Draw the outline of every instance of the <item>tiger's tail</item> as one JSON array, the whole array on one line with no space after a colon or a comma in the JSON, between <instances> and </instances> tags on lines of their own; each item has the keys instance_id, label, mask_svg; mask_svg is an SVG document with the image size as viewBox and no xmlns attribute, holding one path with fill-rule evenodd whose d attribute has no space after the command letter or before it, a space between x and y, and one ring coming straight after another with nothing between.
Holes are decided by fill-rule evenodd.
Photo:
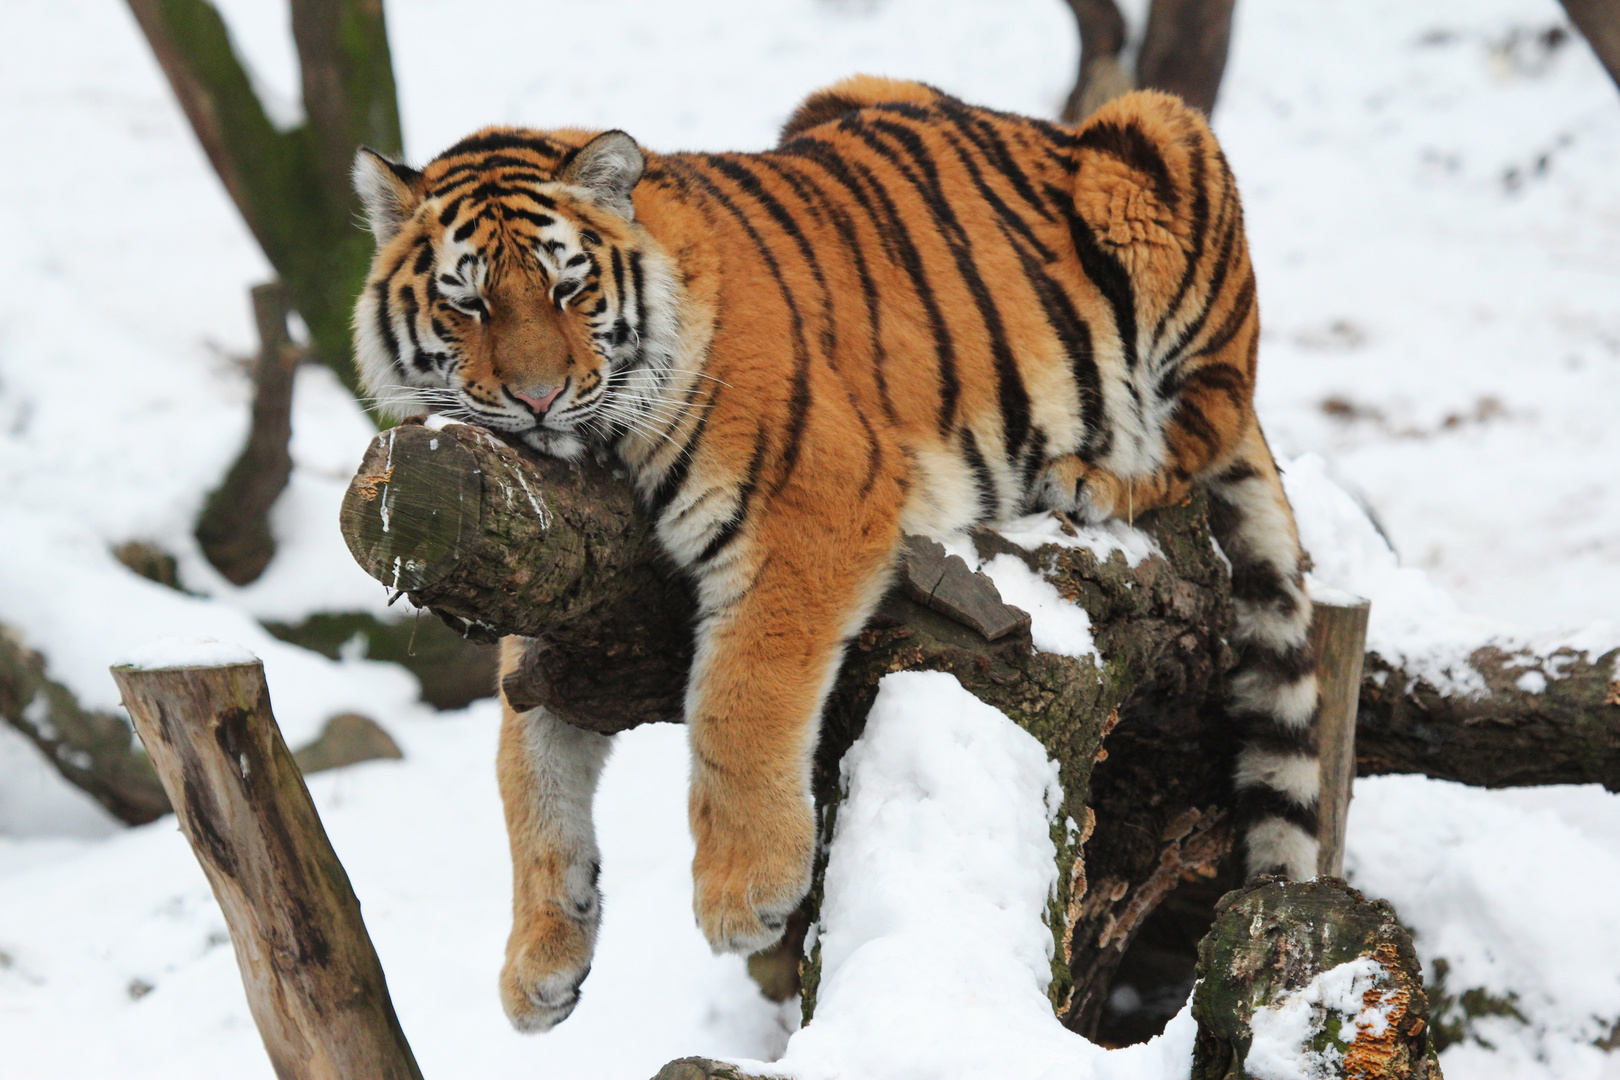
<instances>
[{"instance_id":1,"label":"tiger's tail","mask_svg":"<svg viewBox=\"0 0 1620 1080\"><path fill-rule=\"evenodd\" d=\"M1230 563L1235 623L1232 642L1238 657L1229 679L1229 718L1238 725L1241 744L1234 771L1238 825L1248 875L1281 874L1298 881L1317 875L1318 839L1319 757L1316 726L1319 702L1315 655L1308 637L1313 608L1304 586L1302 553L1293 516L1273 458L1257 424L1251 424L1235 462L1206 480L1211 530Z\"/></svg>"}]
</instances>

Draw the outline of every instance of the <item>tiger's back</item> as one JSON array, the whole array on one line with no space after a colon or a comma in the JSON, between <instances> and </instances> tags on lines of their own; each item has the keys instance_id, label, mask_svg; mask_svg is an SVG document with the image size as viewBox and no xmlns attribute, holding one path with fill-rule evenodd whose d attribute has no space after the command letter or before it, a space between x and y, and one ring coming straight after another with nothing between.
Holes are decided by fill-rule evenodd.
<instances>
[{"instance_id":1,"label":"tiger's back","mask_svg":"<svg viewBox=\"0 0 1620 1080\"><path fill-rule=\"evenodd\" d=\"M693 755L694 909L714 947L748 952L773 942L808 887L815 828L807 791L821 710L843 652L886 590L903 531L940 535L1044 506L1089 523L1184 501L1195 482L1209 491L1212 527L1233 568L1237 652L1231 711L1244 736L1236 771L1250 871L1315 872L1315 683L1305 632L1310 618L1292 517L1251 406L1259 314L1232 174L1202 118L1168 95L1140 92L1110 103L1078 130L970 106L922 84L858 77L811 96L789 122L776 149L758 154L646 154L626 135L487 129L453 147L420 172L361 156L356 175L381 246L355 325L368 388L401 410L425 402L566 456L597 445L626 463L666 549L694 578L700 611L686 710ZM598 914L589 806L604 747L544 714L505 712L500 771L514 856L514 922L502 992L514 1024L540 1030L567 1016L588 967Z\"/></svg>"}]
</instances>

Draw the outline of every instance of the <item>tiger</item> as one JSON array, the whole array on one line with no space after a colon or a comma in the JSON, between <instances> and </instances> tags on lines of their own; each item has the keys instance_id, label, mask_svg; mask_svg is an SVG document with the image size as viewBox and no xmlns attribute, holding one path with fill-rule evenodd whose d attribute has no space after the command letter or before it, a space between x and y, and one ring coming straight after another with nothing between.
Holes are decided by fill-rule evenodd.
<instances>
[{"instance_id":1,"label":"tiger","mask_svg":"<svg viewBox=\"0 0 1620 1080\"><path fill-rule=\"evenodd\" d=\"M695 919L715 952L753 953L775 943L809 888L816 831L809 779L822 711L845 650L889 587L904 533L942 537L1044 508L1087 526L1187 501L1196 486L1206 494L1211 531L1230 566L1234 622L1228 711L1241 736L1233 777L1247 873L1314 877L1317 857L1317 686L1307 632L1311 617L1294 518L1253 407L1259 328L1256 289L1234 177L1203 115L1161 91L1126 94L1072 127L973 106L925 84L858 75L812 94L790 116L774 149L756 153L650 153L622 130L482 128L416 170L362 147L352 174L377 250L354 316L356 358L366 393L390 417L434 411L564 459L594 453L630 478L662 548L691 580L699 608L684 707L690 750L689 815ZM602 917L592 803L611 738L567 725L542 708L519 712L503 701L497 769L513 861L513 921L499 982L506 1015L519 1031L547 1031L574 1010ZM521 661L521 642L506 640L502 673Z\"/></svg>"}]
</instances>

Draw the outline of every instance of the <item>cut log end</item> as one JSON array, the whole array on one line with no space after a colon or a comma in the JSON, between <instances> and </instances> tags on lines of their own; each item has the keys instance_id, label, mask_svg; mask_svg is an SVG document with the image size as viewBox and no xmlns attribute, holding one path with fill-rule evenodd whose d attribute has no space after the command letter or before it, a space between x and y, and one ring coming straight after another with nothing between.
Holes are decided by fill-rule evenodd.
<instances>
[{"instance_id":1,"label":"cut log end","mask_svg":"<svg viewBox=\"0 0 1620 1080\"><path fill-rule=\"evenodd\" d=\"M1353 1077L1363 1080L1440 1080L1430 1042L1428 1004L1411 938L1386 901L1369 901L1340 879L1326 878L1307 882L1270 882L1226 895L1219 904L1217 922L1199 945L1198 983L1192 1010L1198 1025L1192 1080L1222 1080L1234 1076L1286 1074L1289 1062L1299 1063L1299 1074Z\"/></svg>"}]
</instances>

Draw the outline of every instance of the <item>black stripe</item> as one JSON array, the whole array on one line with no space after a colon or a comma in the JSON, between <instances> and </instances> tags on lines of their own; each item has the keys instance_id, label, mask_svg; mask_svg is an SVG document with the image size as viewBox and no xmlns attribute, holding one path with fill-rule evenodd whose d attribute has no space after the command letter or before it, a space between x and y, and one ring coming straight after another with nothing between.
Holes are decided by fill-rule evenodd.
<instances>
[{"instance_id":1,"label":"black stripe","mask_svg":"<svg viewBox=\"0 0 1620 1080\"><path fill-rule=\"evenodd\" d=\"M389 290L387 280L376 282L373 288L376 302L378 328L395 367L403 372L398 339L392 327L389 315Z\"/></svg>"},{"instance_id":2,"label":"black stripe","mask_svg":"<svg viewBox=\"0 0 1620 1080\"><path fill-rule=\"evenodd\" d=\"M698 556L696 561L701 564L710 561L728 547L736 537L747 520L751 502L757 487L767 445L765 428L762 421L757 430L754 447L744 481L738 488L737 505L732 515L723 523Z\"/></svg>"},{"instance_id":3,"label":"black stripe","mask_svg":"<svg viewBox=\"0 0 1620 1080\"><path fill-rule=\"evenodd\" d=\"M1235 717L1241 725L1241 738L1244 746L1281 754L1296 754L1313 757L1319 753L1319 743L1314 724L1301 727L1292 727L1278 724L1270 717L1248 714Z\"/></svg>"},{"instance_id":4,"label":"black stripe","mask_svg":"<svg viewBox=\"0 0 1620 1080\"><path fill-rule=\"evenodd\" d=\"M1209 284L1204 291L1204 301L1199 314L1184 327L1174 344L1163 355L1174 357L1180 356L1201 333L1222 291L1231 268L1233 247L1241 234L1242 224L1234 193L1230 190L1230 180L1228 176L1227 192L1214 228L1223 236Z\"/></svg>"},{"instance_id":5,"label":"black stripe","mask_svg":"<svg viewBox=\"0 0 1620 1080\"><path fill-rule=\"evenodd\" d=\"M1297 604L1278 568L1268 561L1249 558L1233 557L1233 553L1227 552L1232 562L1232 577L1231 594L1233 599L1271 606L1283 614L1291 614Z\"/></svg>"},{"instance_id":6,"label":"black stripe","mask_svg":"<svg viewBox=\"0 0 1620 1080\"><path fill-rule=\"evenodd\" d=\"M1134 294L1128 273L1116 258L1101 247L1090 227L1073 208L1064 207L1064 214L1076 252L1082 268L1110 305L1128 370L1134 370L1138 362L1136 312ZM1055 200L1062 195L1060 189L1048 188Z\"/></svg>"},{"instance_id":7,"label":"black stripe","mask_svg":"<svg viewBox=\"0 0 1620 1080\"><path fill-rule=\"evenodd\" d=\"M610 255L610 260L615 296L622 312L625 297L624 280L624 268L620 249L616 245L611 248Z\"/></svg>"},{"instance_id":8,"label":"black stripe","mask_svg":"<svg viewBox=\"0 0 1620 1080\"><path fill-rule=\"evenodd\" d=\"M944 194L934 159L915 130L898 123L879 120L862 125L846 121L840 126L854 129L853 133L892 164L909 181L927 205L946 242L960 276L972 296L988 336L998 383L998 401L1001 413L1005 460L1010 464L1016 461L1030 429L1030 400L1008 341L999 311L975 263L971 241ZM905 148L915 172L897 152L874 135L873 130L885 134Z\"/></svg>"},{"instance_id":9,"label":"black stripe","mask_svg":"<svg viewBox=\"0 0 1620 1080\"><path fill-rule=\"evenodd\" d=\"M997 129L975 110L952 98L947 98L938 103L938 111L953 123L984 155L988 163L1010 183L1015 191L1036 213L1049 222L1055 220L1051 211L1012 156Z\"/></svg>"},{"instance_id":10,"label":"black stripe","mask_svg":"<svg viewBox=\"0 0 1620 1080\"><path fill-rule=\"evenodd\" d=\"M507 132L496 132L483 135L468 136L434 158L434 162L467 154L509 149L526 149L547 158L558 158L562 152L543 136L530 136Z\"/></svg>"},{"instance_id":11,"label":"black stripe","mask_svg":"<svg viewBox=\"0 0 1620 1080\"><path fill-rule=\"evenodd\" d=\"M976 484L981 512L976 521L995 520L999 515L1000 504L993 477L988 468L971 429L965 426L959 430L963 454L968 463Z\"/></svg>"},{"instance_id":12,"label":"black stripe","mask_svg":"<svg viewBox=\"0 0 1620 1080\"><path fill-rule=\"evenodd\" d=\"M736 158L711 155L707 159L710 165L733 182L758 203L786 234L794 241L818 286L822 298L823 324L821 336L823 356L831 360L836 354L836 337L833 323L832 298L816 252L793 217L776 197L763 186L758 177Z\"/></svg>"},{"instance_id":13,"label":"black stripe","mask_svg":"<svg viewBox=\"0 0 1620 1080\"><path fill-rule=\"evenodd\" d=\"M1193 356L1201 356L1210 355L1224 348L1240 331L1254 307L1255 295L1255 279L1251 268L1224 323Z\"/></svg>"},{"instance_id":14,"label":"black stripe","mask_svg":"<svg viewBox=\"0 0 1620 1080\"><path fill-rule=\"evenodd\" d=\"M644 291L643 253L638 249L630 251L629 262L629 270L635 307L634 318L634 326L638 333L636 351L631 366L639 366L643 361L645 350L645 335L639 333L647 324Z\"/></svg>"},{"instance_id":15,"label":"black stripe","mask_svg":"<svg viewBox=\"0 0 1620 1080\"><path fill-rule=\"evenodd\" d=\"M786 485L798 461L810 403L809 380L809 352L804 333L803 318L792 292L787 285L775 256L748 217L716 183L694 167L688 175L716 202L733 216L753 243L776 282L780 295L789 312L792 331L792 345L795 364L787 427L780 459L780 470L774 489L778 492Z\"/></svg>"},{"instance_id":16,"label":"black stripe","mask_svg":"<svg viewBox=\"0 0 1620 1080\"><path fill-rule=\"evenodd\" d=\"M508 220L520 220L528 222L538 228L548 228L556 223L555 217L545 214L541 214L515 207L502 203L500 207L501 216Z\"/></svg>"},{"instance_id":17,"label":"black stripe","mask_svg":"<svg viewBox=\"0 0 1620 1080\"><path fill-rule=\"evenodd\" d=\"M858 163L846 163L832 145L820 139L802 136L794 140L786 153L817 164L853 196L866 214L891 260L899 263L907 275L923 306L934 343L940 398L938 429L942 435L948 435L954 426L960 386L957 376L954 341L923 268L920 255L888 192L869 169Z\"/></svg>"},{"instance_id":18,"label":"black stripe","mask_svg":"<svg viewBox=\"0 0 1620 1080\"><path fill-rule=\"evenodd\" d=\"M1235 802L1236 818L1251 828L1266 818L1278 818L1297 826L1314 839L1318 831L1318 812L1316 806L1301 807L1290 797L1266 787L1250 787L1238 791Z\"/></svg>"},{"instance_id":19,"label":"black stripe","mask_svg":"<svg viewBox=\"0 0 1620 1080\"><path fill-rule=\"evenodd\" d=\"M1036 236L1028 223L1019 215L1012 211L985 181L977 163L955 136L947 131L940 134L952 148L960 162L967 171L980 196L998 216L998 224L1004 233L1012 232L1017 234L1047 262L1053 261L1055 256Z\"/></svg>"},{"instance_id":20,"label":"black stripe","mask_svg":"<svg viewBox=\"0 0 1620 1080\"><path fill-rule=\"evenodd\" d=\"M771 155L761 159L760 164L774 171L792 185L809 206L813 200L818 202L845 246L845 253L852 258L859 278L868 324L868 345L871 352L872 373L884 415L893 424L900 420L893 404L886 376L887 353L881 337L881 308L878 288L873 278L853 222L844 209L834 202L819 184Z\"/></svg>"},{"instance_id":21,"label":"black stripe","mask_svg":"<svg viewBox=\"0 0 1620 1080\"><path fill-rule=\"evenodd\" d=\"M1183 273L1150 338L1150 348L1156 349L1169 322L1177 313L1191 286L1204 253L1209 225L1209 198L1205 183L1205 156L1200 140L1195 137L1188 143L1189 163L1189 184L1194 194L1193 199L1191 231L1192 244Z\"/></svg>"}]
</instances>

